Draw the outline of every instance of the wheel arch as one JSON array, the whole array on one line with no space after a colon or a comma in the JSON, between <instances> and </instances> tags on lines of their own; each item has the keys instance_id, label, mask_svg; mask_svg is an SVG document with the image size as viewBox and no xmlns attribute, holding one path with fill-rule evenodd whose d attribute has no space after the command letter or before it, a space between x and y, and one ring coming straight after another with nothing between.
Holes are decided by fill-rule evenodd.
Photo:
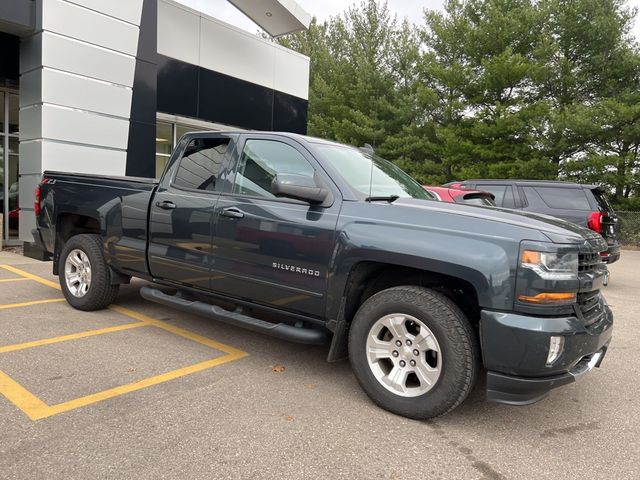
<instances>
[{"instance_id":1,"label":"wheel arch","mask_svg":"<svg viewBox=\"0 0 640 480\"><path fill-rule=\"evenodd\" d=\"M419 286L435 290L450 298L465 314L473 326L479 323L481 306L477 287L468 278L414 266L365 260L353 264L348 273L342 292L338 310L332 318L338 318L330 322L330 327L335 331L327 361L334 361L345 358L348 333L352 321L359 307L370 297L383 290L398 286ZM460 272L461 268L450 268L451 273Z\"/></svg>"},{"instance_id":2,"label":"wheel arch","mask_svg":"<svg viewBox=\"0 0 640 480\"><path fill-rule=\"evenodd\" d=\"M59 275L59 268L60 254L66 242L73 236L81 234L96 234L101 235L102 231L99 219L90 215L66 212L61 212L56 219L56 232L54 253L53 260L53 271L54 275Z\"/></svg>"}]
</instances>

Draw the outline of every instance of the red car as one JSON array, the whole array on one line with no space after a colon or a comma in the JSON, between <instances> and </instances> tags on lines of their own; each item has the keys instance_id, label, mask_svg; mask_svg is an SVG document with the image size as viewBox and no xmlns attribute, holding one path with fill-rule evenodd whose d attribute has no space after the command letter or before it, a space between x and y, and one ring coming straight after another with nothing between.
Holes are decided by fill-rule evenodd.
<instances>
[{"instance_id":1,"label":"red car","mask_svg":"<svg viewBox=\"0 0 640 480\"><path fill-rule=\"evenodd\" d=\"M495 206L495 196L491 193L482 191L463 188L441 187L422 185L426 190L431 193L440 201L451 203L459 203L486 206Z\"/></svg>"}]
</instances>

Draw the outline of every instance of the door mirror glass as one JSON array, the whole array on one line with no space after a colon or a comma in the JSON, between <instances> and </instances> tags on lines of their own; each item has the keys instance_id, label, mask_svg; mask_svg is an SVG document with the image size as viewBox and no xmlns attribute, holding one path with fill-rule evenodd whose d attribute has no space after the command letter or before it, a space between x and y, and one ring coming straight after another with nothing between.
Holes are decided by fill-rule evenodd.
<instances>
[{"instance_id":1,"label":"door mirror glass","mask_svg":"<svg viewBox=\"0 0 640 480\"><path fill-rule=\"evenodd\" d=\"M306 201L317 204L322 203L329 197L329 190L323 186L318 186L316 180L312 177L307 175L283 173L277 173L271 184L271 192L277 197L286 197Z\"/></svg>"}]
</instances>

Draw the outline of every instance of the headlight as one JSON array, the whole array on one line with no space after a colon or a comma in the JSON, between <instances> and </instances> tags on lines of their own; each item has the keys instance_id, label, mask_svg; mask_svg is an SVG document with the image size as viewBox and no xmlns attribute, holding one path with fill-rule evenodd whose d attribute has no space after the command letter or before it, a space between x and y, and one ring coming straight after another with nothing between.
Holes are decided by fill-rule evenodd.
<instances>
[{"instance_id":1,"label":"headlight","mask_svg":"<svg viewBox=\"0 0 640 480\"><path fill-rule=\"evenodd\" d=\"M532 250L523 250L521 256L521 267L530 269L537 273L541 278L549 280L571 280L577 278L578 268L578 254L574 252L561 253L555 252L544 252Z\"/></svg>"}]
</instances>

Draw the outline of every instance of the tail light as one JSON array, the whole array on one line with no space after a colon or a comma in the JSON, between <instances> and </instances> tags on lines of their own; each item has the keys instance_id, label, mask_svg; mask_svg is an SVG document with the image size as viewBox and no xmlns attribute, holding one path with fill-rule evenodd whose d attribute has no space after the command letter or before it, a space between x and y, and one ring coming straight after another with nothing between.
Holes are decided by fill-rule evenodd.
<instances>
[{"instance_id":1,"label":"tail light","mask_svg":"<svg viewBox=\"0 0 640 480\"><path fill-rule=\"evenodd\" d=\"M41 194L41 189L40 185L38 185L35 190L35 191L34 211L36 216L39 216L41 208L40 206Z\"/></svg>"},{"instance_id":2,"label":"tail light","mask_svg":"<svg viewBox=\"0 0 640 480\"><path fill-rule=\"evenodd\" d=\"M36 217L40 215L41 209L41 186L49 182L47 178L43 178L42 180L37 186L35 190L34 211Z\"/></svg>"},{"instance_id":3,"label":"tail light","mask_svg":"<svg viewBox=\"0 0 640 480\"><path fill-rule=\"evenodd\" d=\"M608 212L601 212L597 211L593 212L588 216L587 221L588 228L600 234L604 233L602 228L603 226L603 221L602 221L604 217L608 217Z\"/></svg>"}]
</instances>

